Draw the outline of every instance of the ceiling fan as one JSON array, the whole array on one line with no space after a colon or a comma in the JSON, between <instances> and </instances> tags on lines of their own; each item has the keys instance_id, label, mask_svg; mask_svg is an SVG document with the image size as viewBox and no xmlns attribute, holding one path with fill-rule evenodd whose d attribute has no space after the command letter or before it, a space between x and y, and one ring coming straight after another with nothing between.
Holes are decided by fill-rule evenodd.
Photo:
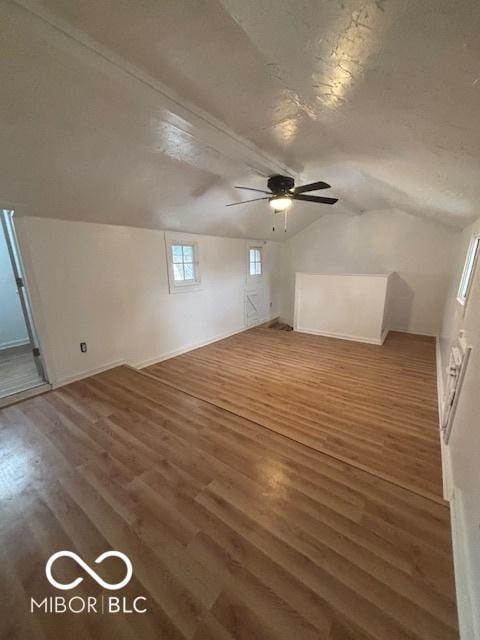
<instances>
[{"instance_id":1,"label":"ceiling fan","mask_svg":"<svg viewBox=\"0 0 480 640\"><path fill-rule=\"evenodd\" d=\"M270 191L262 190L248 187L236 186L235 188L253 191L265 194L265 196L245 201L228 204L225 206L234 206L251 202L263 200L268 200L270 205L275 213L285 212L285 232L287 223L287 210L291 205L294 200L333 205L339 200L337 198L333 198L310 195L303 195L307 192L330 188L330 185L325 182L320 181L296 187L294 179L290 176L274 175L268 179L267 186Z\"/></svg>"}]
</instances>

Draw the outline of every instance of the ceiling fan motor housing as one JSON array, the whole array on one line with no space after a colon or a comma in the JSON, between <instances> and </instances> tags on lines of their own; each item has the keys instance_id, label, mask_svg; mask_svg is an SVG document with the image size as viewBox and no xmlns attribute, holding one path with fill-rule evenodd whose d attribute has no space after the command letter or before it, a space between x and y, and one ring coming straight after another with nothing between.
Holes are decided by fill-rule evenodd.
<instances>
[{"instance_id":1,"label":"ceiling fan motor housing","mask_svg":"<svg viewBox=\"0 0 480 640\"><path fill-rule=\"evenodd\" d=\"M293 177L278 175L274 175L269 178L267 184L268 187L274 195L281 195L287 193L291 189L293 189L295 183Z\"/></svg>"}]
</instances>

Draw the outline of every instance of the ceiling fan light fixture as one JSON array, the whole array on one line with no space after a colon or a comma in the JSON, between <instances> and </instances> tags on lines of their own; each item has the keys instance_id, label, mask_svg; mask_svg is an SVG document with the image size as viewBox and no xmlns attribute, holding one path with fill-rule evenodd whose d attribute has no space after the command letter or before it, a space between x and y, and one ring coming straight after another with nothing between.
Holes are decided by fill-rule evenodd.
<instances>
[{"instance_id":1,"label":"ceiling fan light fixture","mask_svg":"<svg viewBox=\"0 0 480 640\"><path fill-rule=\"evenodd\" d=\"M269 200L269 205L276 211L283 211L289 208L293 200L289 197L283 196L277 196L279 197L274 197Z\"/></svg>"},{"instance_id":2,"label":"ceiling fan light fixture","mask_svg":"<svg viewBox=\"0 0 480 640\"><path fill-rule=\"evenodd\" d=\"M325 197L314 195L309 195L309 192L330 188L329 184L323 181L319 181L295 187L295 181L291 176L273 175L268 178L267 184L268 190L259 189L251 187L236 186L235 188L265 194L264 196L238 202L229 203L225 206L235 206L263 200L268 200L270 207L277 213L285 213L286 217L287 212L293 201L300 201L331 205L335 204L338 200L337 198Z\"/></svg>"}]
</instances>

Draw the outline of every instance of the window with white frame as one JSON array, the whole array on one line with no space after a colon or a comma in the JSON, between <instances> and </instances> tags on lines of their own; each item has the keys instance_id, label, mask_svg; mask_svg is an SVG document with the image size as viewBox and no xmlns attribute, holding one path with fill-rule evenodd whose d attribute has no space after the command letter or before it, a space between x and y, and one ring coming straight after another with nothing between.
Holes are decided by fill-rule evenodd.
<instances>
[{"instance_id":1,"label":"window with white frame","mask_svg":"<svg viewBox=\"0 0 480 640\"><path fill-rule=\"evenodd\" d=\"M249 247L249 275L253 277L262 275L262 247Z\"/></svg>"},{"instance_id":2,"label":"window with white frame","mask_svg":"<svg viewBox=\"0 0 480 640\"><path fill-rule=\"evenodd\" d=\"M182 290L185 291L200 286L200 278L198 254L198 243L189 241L178 240L169 240L167 244L168 258L169 284L171 293Z\"/></svg>"},{"instance_id":3,"label":"window with white frame","mask_svg":"<svg viewBox=\"0 0 480 640\"><path fill-rule=\"evenodd\" d=\"M457 296L457 300L464 306L466 302L471 288L475 267L479 257L480 249L480 234L476 234L472 238L469 246Z\"/></svg>"}]
</instances>

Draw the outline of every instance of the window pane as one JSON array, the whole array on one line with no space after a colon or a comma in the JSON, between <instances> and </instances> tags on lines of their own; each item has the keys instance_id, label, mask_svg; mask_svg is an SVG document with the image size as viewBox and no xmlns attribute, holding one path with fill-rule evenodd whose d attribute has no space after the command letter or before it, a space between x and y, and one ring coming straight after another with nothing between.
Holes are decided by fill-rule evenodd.
<instances>
[{"instance_id":1,"label":"window pane","mask_svg":"<svg viewBox=\"0 0 480 640\"><path fill-rule=\"evenodd\" d=\"M261 275L261 263L257 262L256 265L256 275Z\"/></svg>"},{"instance_id":2,"label":"window pane","mask_svg":"<svg viewBox=\"0 0 480 640\"><path fill-rule=\"evenodd\" d=\"M184 272L185 280L194 280L194 269L193 264L184 264Z\"/></svg>"},{"instance_id":3,"label":"window pane","mask_svg":"<svg viewBox=\"0 0 480 640\"><path fill-rule=\"evenodd\" d=\"M249 261L251 262L255 261L255 250L253 249L249 249Z\"/></svg>"},{"instance_id":4,"label":"window pane","mask_svg":"<svg viewBox=\"0 0 480 640\"><path fill-rule=\"evenodd\" d=\"M255 275L256 273L256 263L254 262L250 262L250 272L249 270L250 275Z\"/></svg>"},{"instance_id":5,"label":"window pane","mask_svg":"<svg viewBox=\"0 0 480 640\"><path fill-rule=\"evenodd\" d=\"M188 245L184 245L183 248L183 261L187 263L193 263L193 247Z\"/></svg>"},{"instance_id":6,"label":"window pane","mask_svg":"<svg viewBox=\"0 0 480 640\"><path fill-rule=\"evenodd\" d=\"M183 261L182 256L182 246L180 245L172 245L171 250L172 248L172 259L174 263L180 263Z\"/></svg>"},{"instance_id":7,"label":"window pane","mask_svg":"<svg viewBox=\"0 0 480 640\"><path fill-rule=\"evenodd\" d=\"M258 262L262 261L261 260L261 253L260 249L256 249L255 252L255 260Z\"/></svg>"},{"instance_id":8,"label":"window pane","mask_svg":"<svg viewBox=\"0 0 480 640\"><path fill-rule=\"evenodd\" d=\"M183 265L181 264L175 264L173 265L174 269L174 280L177 281L183 281L184 279L184 274Z\"/></svg>"},{"instance_id":9,"label":"window pane","mask_svg":"<svg viewBox=\"0 0 480 640\"><path fill-rule=\"evenodd\" d=\"M476 237L471 244L467 256L459 289L459 298L464 301L468 294L471 281L473 276L473 272L480 244L480 238Z\"/></svg>"}]
</instances>

